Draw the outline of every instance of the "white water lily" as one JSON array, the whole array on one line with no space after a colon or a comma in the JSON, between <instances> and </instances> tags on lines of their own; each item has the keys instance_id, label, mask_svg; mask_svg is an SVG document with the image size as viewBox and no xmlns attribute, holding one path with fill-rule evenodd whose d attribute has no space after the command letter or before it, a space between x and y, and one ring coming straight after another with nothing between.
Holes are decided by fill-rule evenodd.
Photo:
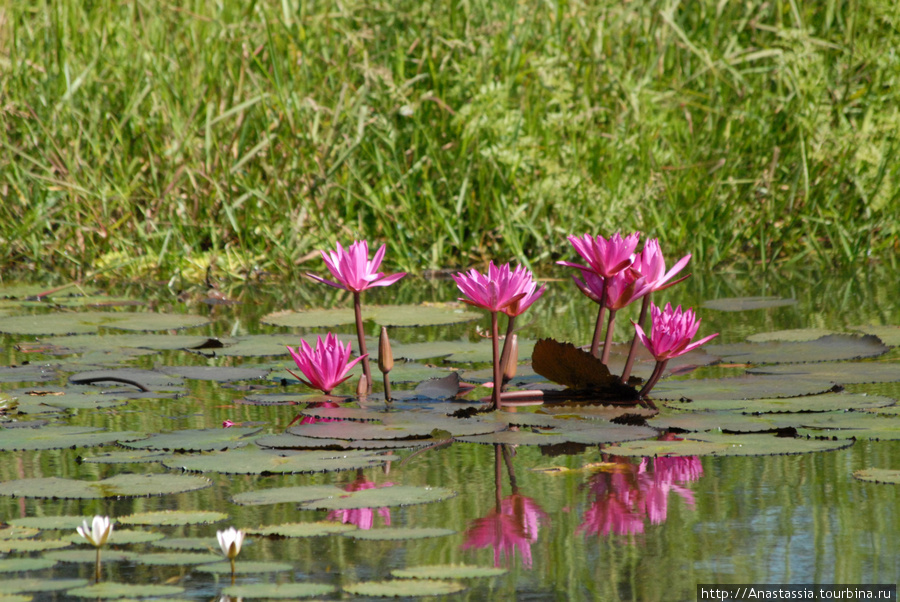
<instances>
[{"instance_id":1,"label":"white water lily","mask_svg":"<svg viewBox=\"0 0 900 602\"><path fill-rule=\"evenodd\" d=\"M244 536L244 532L231 527L224 531L218 531L217 536L218 542L223 553L228 559L233 560L239 554Z\"/></svg>"},{"instance_id":2,"label":"white water lily","mask_svg":"<svg viewBox=\"0 0 900 602\"><path fill-rule=\"evenodd\" d=\"M113 530L113 526L109 517L97 515L93 517L92 523L89 525L86 519L81 526L77 527L78 534L84 538L95 547L99 548L106 543Z\"/></svg>"}]
</instances>

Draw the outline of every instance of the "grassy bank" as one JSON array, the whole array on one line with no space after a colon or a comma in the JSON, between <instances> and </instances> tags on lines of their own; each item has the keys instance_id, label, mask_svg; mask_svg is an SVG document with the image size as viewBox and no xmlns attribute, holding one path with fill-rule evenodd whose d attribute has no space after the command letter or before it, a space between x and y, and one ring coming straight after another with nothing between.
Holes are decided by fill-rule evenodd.
<instances>
[{"instance_id":1,"label":"grassy bank","mask_svg":"<svg viewBox=\"0 0 900 602\"><path fill-rule=\"evenodd\" d=\"M896 133L900 127L900 11L893 0L653 1L547 2L504 0L165 2L154 0L26 3L0 2L0 264L78 277L99 271L120 276L164 276L214 264L235 277L263 270L284 277L320 264L313 251L361 236L388 243L390 268L417 271L515 257L539 266L570 252L565 234L637 229L661 238L673 253L691 250L701 266L895 263L900 237L900 173Z\"/></svg>"}]
</instances>

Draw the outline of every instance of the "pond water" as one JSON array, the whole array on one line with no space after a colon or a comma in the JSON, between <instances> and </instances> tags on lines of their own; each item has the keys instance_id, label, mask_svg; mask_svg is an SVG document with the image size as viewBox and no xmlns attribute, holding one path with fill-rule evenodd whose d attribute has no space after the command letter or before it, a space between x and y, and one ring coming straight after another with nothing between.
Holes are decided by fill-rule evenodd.
<instances>
[{"instance_id":1,"label":"pond water","mask_svg":"<svg viewBox=\"0 0 900 602\"><path fill-rule=\"evenodd\" d=\"M173 599L214 599L230 591L255 600L252 590L232 590L230 570L195 560L161 558L162 553L219 554L215 531L232 526L248 531L293 523L349 525L355 530L303 537L248 535L237 561L236 587L257 584L325 584L335 591L307 592L319 599L366 599L358 584L402 580L391 571L439 564L506 569L497 576L471 577L444 570L446 581L465 587L447 599L692 600L698 583L896 583L900 574L900 510L897 485L862 481L852 475L861 469L900 469L900 417L892 405L851 414L881 421L877 427L866 421L857 437L836 443L832 451L770 455L785 438L767 434L753 455L729 457L688 453L680 457L644 457L617 445L535 445L526 437L507 445L443 441L427 448L378 450L344 470L291 474L225 474L216 469L216 458L249 452L256 435L281 435L314 396L289 405L257 405L263 394L309 395L304 386L285 380L289 355L227 354L228 349L128 351L107 344L83 347L51 335L2 335L2 366L30 364L31 377L0 373L0 398L17 396L23 413L8 412L0 433L0 447L26 449L0 452L0 516L9 527L1 537L0 596L35 578L34 599L71 599L81 594L94 578L93 550L77 542L53 551L28 551L8 543L27 525L39 528L32 540L70 539L75 529L61 518L57 529L52 517L128 516L147 512L148 525L118 523L115 531L151 532L158 541L132 543L111 541L102 551L102 582L170 585ZM721 332L715 345L732 345L758 333L811 328L857 334L859 325L898 326L900 319L896 273L863 270L849 274L721 274L693 277L655 299L694 307L703 321L699 335ZM208 317L206 325L178 331L177 336L218 337L231 347L250 335L281 334L288 340L327 330L271 326L261 319L277 311L350 306L351 298L307 281L282 287L241 284L221 292L236 304L211 303L203 286L175 292L167 286L116 285L106 291L111 298L141 300L140 306L47 308L10 299L0 306L0 326L20 315L53 315L62 312L160 312ZM27 392L69 387L72 374L126 367L160 371L168 366L237 367L268 371L264 379L221 382L209 377L180 379L176 391L155 392L149 397L56 410L48 393L39 404ZM119 463L91 460L135 448L83 444L78 437L46 444L11 444L26 421L49 421L42 429L69 426L154 434L192 430L189 440L170 447L199 445L200 430L249 435L231 451L182 453ZM522 317L520 337L589 342L596 308L569 281L549 281L547 294ZM42 496L19 495L10 483L54 477L91 483L124 474L165 475L202 480L202 488L164 495L71 499L70 485L50 483ZM268 489L333 485L348 492L406 487L399 499L384 498L374 507L331 509L297 499L278 503L248 503L250 494ZM388 289L366 291L363 306L451 302L459 296L453 281L406 279ZM490 327L484 315L477 320L448 325L389 329L396 348L432 341L489 345L479 334ZM866 393L872 399L900 397L900 353L893 347L857 365L879 365L878 383L845 385L842 395ZM664 380L661 391L673 380L701 381L743 375L763 360L737 354ZM422 357L413 380L459 368L463 380L486 381L484 354L471 362ZM774 296L792 303L736 312L702 307L709 300ZM762 414L788 428L820 424L825 413ZM674 401L652 420L695 414ZM430 582L415 580L403 596L429 592ZM211 466L181 471L196 456L214 459ZM10 561L45 558L51 566L20 567ZM519 407L514 411L547 419L545 407ZM108 336L127 332L103 324L92 330ZM773 388L788 387L807 378L795 373ZM714 414L713 422L746 415L734 410ZM76 391L114 389L107 383L81 385ZM183 510L164 525L155 512ZM519 369L524 381L534 380L524 359ZM882 330L886 343L897 346L897 333ZM375 394L365 405L375 411L384 407ZM356 382L343 385L336 393L352 395ZM349 336L352 324L326 329ZM210 523L197 512L224 512ZM6 286L4 296L21 297L16 287ZM829 413L827 420L841 420L851 412ZM369 321L367 333L376 338L380 327ZM543 433L537 422L518 431ZM633 315L623 309L619 332ZM74 303L61 292L54 297L61 304ZM395 383L396 390L411 390L416 384ZM819 339L822 349L841 345ZM463 404L443 402L449 412ZM225 419L237 426L222 430Z\"/></svg>"}]
</instances>

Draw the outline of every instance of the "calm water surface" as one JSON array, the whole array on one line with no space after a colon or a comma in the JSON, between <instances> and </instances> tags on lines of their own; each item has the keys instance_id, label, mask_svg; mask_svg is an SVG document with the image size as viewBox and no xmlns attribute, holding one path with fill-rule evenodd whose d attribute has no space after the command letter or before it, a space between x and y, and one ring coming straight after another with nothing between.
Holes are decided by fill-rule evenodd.
<instances>
[{"instance_id":1,"label":"calm water surface","mask_svg":"<svg viewBox=\"0 0 900 602\"><path fill-rule=\"evenodd\" d=\"M230 514L230 520L216 525L152 528L172 537L208 537L214 546L215 529L325 520L347 520L377 527L447 527L457 532L450 536L400 542L363 541L340 536L293 539L250 539L238 559L286 561L294 572L238 577L238 584L265 581L323 582L338 585L390 578L391 569L446 563L507 567L510 572L500 577L465 581L471 587L451 599L693 600L697 583L896 583L900 574L900 517L897 486L864 483L851 478L852 471L866 467L900 468L900 442L858 442L847 450L812 454L729 458L641 459L617 458L613 447L559 455L539 447L504 448L462 443L421 453L398 450L392 468L308 475L232 476L208 473L213 486L196 492L151 498L79 501L0 498L0 515L6 522L16 517L106 514L112 516L166 509L217 509ZM721 342L736 342L755 332L814 327L842 330L857 324L900 324L896 275L882 270L843 274L756 275L720 274L694 278L664 293L661 299L696 307L703 320L701 335L719 331ZM234 406L241 392L209 382L189 381L189 394L177 400L144 400L105 410L71 412L65 423L151 432L221 426L223 419L264 422L271 433L278 433L296 416L296 406ZM197 302L201 289L179 301L167 288L114 287L111 292L145 299L160 310L210 315L213 325L190 332L221 336L283 331L259 324L260 316L277 309L346 305L350 299L307 282L285 288L240 285L226 291L243 302L234 306L210 306ZM265 488L326 483L344 486L430 485L452 488L458 496L437 503L369 511L366 516L299 510L295 504L240 506L230 501L233 494ZM96 449L0 453L1 480L53 476L94 480L125 472L165 472L162 466L81 464L78 457L99 453ZM588 342L596 307L579 295L569 281L549 282L549 293L525 317L535 320L522 335ZM159 567L110 562L104 565L104 580L176 584L185 588L185 599L215 599L228 581L187 567ZM408 281L366 294L369 304L454 300L457 295L452 280ZM722 312L699 308L704 300L739 296L777 296L796 299L797 305L741 312ZM476 327L487 328L488 319L463 325L391 330L395 341L476 339ZM240 365L241 359L203 359L178 351L134 359L133 365L146 368L159 364ZM3 337L3 365L58 360L20 352L15 343L35 337ZM92 576L93 565L63 564L28 576ZM850 385L849 389L900 397L898 385ZM689 377L738 375L742 368L705 367ZM878 361L897 361L899 353L894 349ZM552 473L532 470L551 466L571 469ZM325 599L350 599L350 594L335 594ZM137 551L153 550L145 545L124 547ZM21 385L1 384L4 391Z\"/></svg>"}]
</instances>

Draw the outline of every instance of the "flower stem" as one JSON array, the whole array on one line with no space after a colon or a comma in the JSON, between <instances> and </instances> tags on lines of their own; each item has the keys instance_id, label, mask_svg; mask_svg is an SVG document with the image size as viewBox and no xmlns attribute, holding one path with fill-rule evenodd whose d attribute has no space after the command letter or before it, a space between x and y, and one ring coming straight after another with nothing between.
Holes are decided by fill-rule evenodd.
<instances>
[{"instance_id":1,"label":"flower stem","mask_svg":"<svg viewBox=\"0 0 900 602\"><path fill-rule=\"evenodd\" d=\"M657 362L653 372L647 382L641 390L639 396L643 399L652 389L661 377L669 360L661 360ZM653 409L657 409L651 400L646 400Z\"/></svg>"},{"instance_id":2,"label":"flower stem","mask_svg":"<svg viewBox=\"0 0 900 602\"><path fill-rule=\"evenodd\" d=\"M493 375L494 386L492 393L492 409L496 411L499 407L500 391L502 387L502 381L499 346L498 315L497 311L491 312L492 332Z\"/></svg>"},{"instance_id":3,"label":"flower stem","mask_svg":"<svg viewBox=\"0 0 900 602\"><path fill-rule=\"evenodd\" d=\"M602 326L605 308L605 307L602 303L599 309L596 323L591 346L591 354L595 357L599 357L599 345L602 332Z\"/></svg>"},{"instance_id":4,"label":"flower stem","mask_svg":"<svg viewBox=\"0 0 900 602\"><path fill-rule=\"evenodd\" d=\"M629 352L623 372L620 378L621 383L626 384L631 373L635 359L639 340L635 331ZM650 304L651 292L643 296L640 315L637 323L643 330L647 312Z\"/></svg>"},{"instance_id":5,"label":"flower stem","mask_svg":"<svg viewBox=\"0 0 900 602\"><path fill-rule=\"evenodd\" d=\"M607 364L609 358L615 322L615 318L617 310L610 309L609 317L607 325L605 341L604 342L604 348L600 359L603 364Z\"/></svg>"},{"instance_id":6,"label":"flower stem","mask_svg":"<svg viewBox=\"0 0 900 602\"><path fill-rule=\"evenodd\" d=\"M98 545L96 548L95 574L95 582L99 583L101 579L101 549Z\"/></svg>"},{"instance_id":7,"label":"flower stem","mask_svg":"<svg viewBox=\"0 0 900 602\"><path fill-rule=\"evenodd\" d=\"M231 585L235 585L235 558L231 556L230 560L231 570Z\"/></svg>"},{"instance_id":8,"label":"flower stem","mask_svg":"<svg viewBox=\"0 0 900 602\"><path fill-rule=\"evenodd\" d=\"M367 354L361 309L360 292L354 292L354 307L357 333L360 352L360 356ZM373 383L370 370L369 359L366 355L362 360L364 374L367 382L367 393L371 393Z\"/></svg>"},{"instance_id":9,"label":"flower stem","mask_svg":"<svg viewBox=\"0 0 900 602\"><path fill-rule=\"evenodd\" d=\"M501 371L505 370L509 357L512 346L512 338L516 316L509 316L504 343L500 357L500 361Z\"/></svg>"}]
</instances>

